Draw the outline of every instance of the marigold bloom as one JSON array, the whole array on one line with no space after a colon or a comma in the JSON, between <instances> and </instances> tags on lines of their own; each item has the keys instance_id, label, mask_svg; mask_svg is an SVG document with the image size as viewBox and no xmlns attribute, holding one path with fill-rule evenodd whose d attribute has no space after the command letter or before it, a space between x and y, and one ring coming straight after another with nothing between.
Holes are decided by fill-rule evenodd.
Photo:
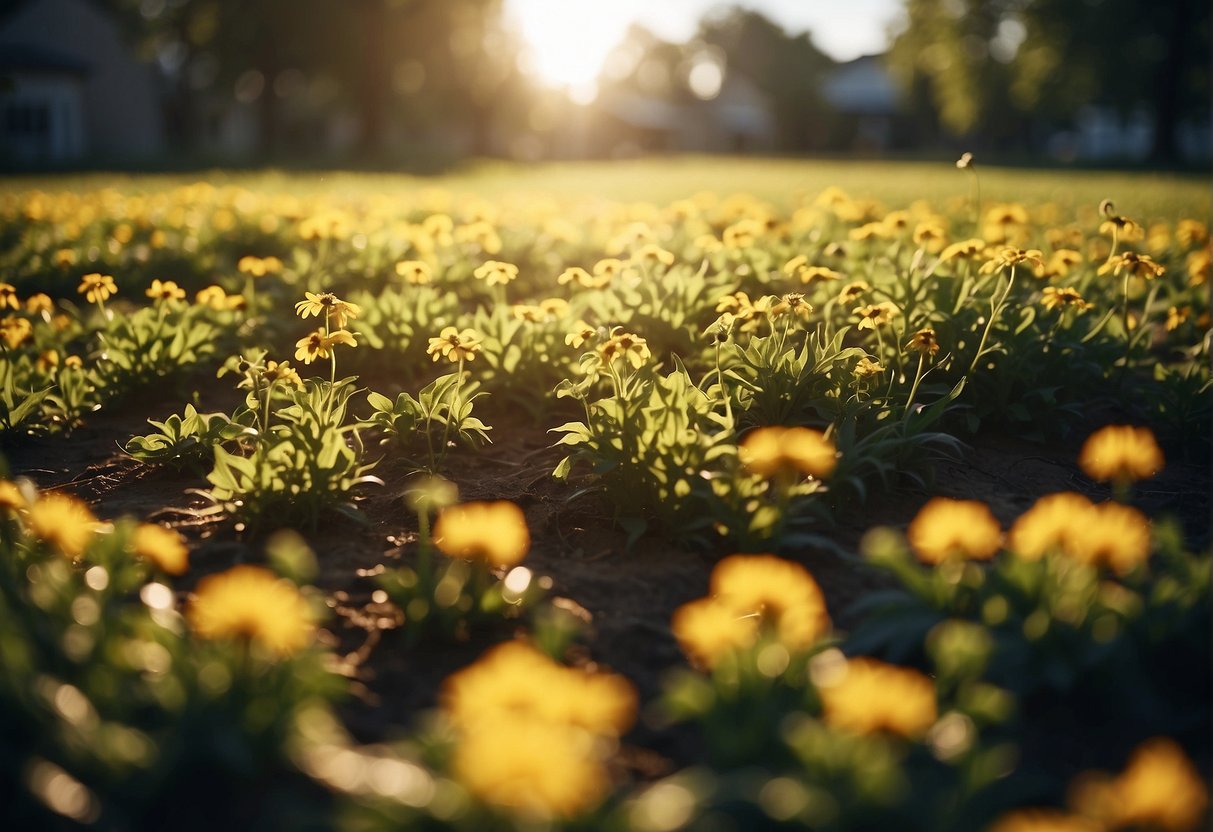
<instances>
[{"instance_id":1,"label":"marigold bloom","mask_svg":"<svg viewBox=\"0 0 1213 832\"><path fill-rule=\"evenodd\" d=\"M476 731L462 734L452 753L451 766L454 777L479 799L534 819L571 818L596 806L604 797L611 783L605 765L593 752L593 737L565 726L541 722L512 720L485 725Z\"/></svg>"},{"instance_id":2,"label":"marigold bloom","mask_svg":"<svg viewBox=\"0 0 1213 832\"><path fill-rule=\"evenodd\" d=\"M887 732L912 739L921 737L937 719L936 691L930 679L918 671L889 664L870 658L861 657L847 660L844 671L819 688L823 711L823 719L828 725L850 733L863 734Z\"/></svg>"},{"instance_id":3,"label":"marigold bloom","mask_svg":"<svg viewBox=\"0 0 1213 832\"><path fill-rule=\"evenodd\" d=\"M9 308L16 310L21 308L21 304L17 296L16 288L12 285L4 282L0 282L0 309Z\"/></svg>"},{"instance_id":4,"label":"marigold bloom","mask_svg":"<svg viewBox=\"0 0 1213 832\"><path fill-rule=\"evenodd\" d=\"M757 638L759 618L751 613L740 613L716 599L707 597L682 605L675 611L671 623L672 630L683 652L698 666L712 667L725 655L733 651L746 648L754 644Z\"/></svg>"},{"instance_id":5,"label":"marigold bloom","mask_svg":"<svg viewBox=\"0 0 1213 832\"><path fill-rule=\"evenodd\" d=\"M41 495L28 510L28 522L31 533L39 539L51 545L67 557L76 559L82 556L95 535L97 520L86 504L70 496L54 493Z\"/></svg>"},{"instance_id":6,"label":"marigold bloom","mask_svg":"<svg viewBox=\"0 0 1213 832\"><path fill-rule=\"evenodd\" d=\"M1190 253L1187 258L1186 266L1189 277L1189 286L1200 286L1208 283L1213 257L1213 253L1207 247Z\"/></svg>"},{"instance_id":7,"label":"marigold bloom","mask_svg":"<svg viewBox=\"0 0 1213 832\"><path fill-rule=\"evenodd\" d=\"M1047 286L1042 290L1041 305L1050 310L1059 309L1076 308L1079 313L1092 309L1094 305L1085 301L1076 289L1069 287L1061 287Z\"/></svg>"},{"instance_id":8,"label":"marigold bloom","mask_svg":"<svg viewBox=\"0 0 1213 832\"><path fill-rule=\"evenodd\" d=\"M1204 779L1176 742L1164 736L1145 741L1136 748L1122 773L1113 779L1091 774L1074 785L1071 801L1078 810L1098 821L1108 829L1145 828L1176 832L1193 832L1200 827L1208 805L1208 792Z\"/></svg>"},{"instance_id":9,"label":"marigold bloom","mask_svg":"<svg viewBox=\"0 0 1213 832\"><path fill-rule=\"evenodd\" d=\"M356 319L361 313L361 308L357 305L340 299L334 294L327 292L317 294L310 292L305 292L305 300L297 302L295 306L296 314L304 319L310 316L324 317L327 324L342 330L350 319Z\"/></svg>"},{"instance_id":10,"label":"marigold bloom","mask_svg":"<svg viewBox=\"0 0 1213 832\"><path fill-rule=\"evenodd\" d=\"M906 345L906 349L922 353L930 357L935 355L939 352L940 348L935 330L930 327L925 327L914 333Z\"/></svg>"},{"instance_id":11,"label":"marigold bloom","mask_svg":"<svg viewBox=\"0 0 1213 832\"><path fill-rule=\"evenodd\" d=\"M1089 513L1093 505L1085 496L1072 492L1063 492L1044 496L1038 499L1029 510L1020 516L1011 527L1008 539L1008 548L1021 558L1028 560L1037 560L1051 551L1063 549L1072 535L1081 534L1089 524Z\"/></svg>"},{"instance_id":12,"label":"marigold bloom","mask_svg":"<svg viewBox=\"0 0 1213 832\"><path fill-rule=\"evenodd\" d=\"M439 336L430 338L427 352L436 363L443 357L453 363L457 363L462 360L472 361L481 350L480 336L475 330L467 329L460 331L455 326L447 326L440 332Z\"/></svg>"},{"instance_id":13,"label":"marigold bloom","mask_svg":"<svg viewBox=\"0 0 1213 832\"><path fill-rule=\"evenodd\" d=\"M150 562L162 571L171 575L182 575L188 570L189 551L182 536L176 531L154 524L140 524L133 533L132 542L135 555L140 559Z\"/></svg>"},{"instance_id":14,"label":"marigold bloom","mask_svg":"<svg viewBox=\"0 0 1213 832\"><path fill-rule=\"evenodd\" d=\"M488 260L474 270L473 275L476 279L485 281L489 286L498 285L506 285L518 277L519 268L514 264L493 260Z\"/></svg>"},{"instance_id":15,"label":"marigold bloom","mask_svg":"<svg viewBox=\"0 0 1213 832\"><path fill-rule=\"evenodd\" d=\"M853 314L859 318L858 330L870 329L874 331L877 327L888 325L900 312L896 305L888 301L884 301L880 303L862 306L853 310Z\"/></svg>"},{"instance_id":16,"label":"marigold bloom","mask_svg":"<svg viewBox=\"0 0 1213 832\"><path fill-rule=\"evenodd\" d=\"M837 452L833 443L817 430L801 427L768 426L755 429L746 434L738 449L739 460L752 473L765 478L772 478L782 471L794 471L819 479L827 477L832 474L837 462Z\"/></svg>"},{"instance_id":17,"label":"marigold bloom","mask_svg":"<svg viewBox=\"0 0 1213 832\"><path fill-rule=\"evenodd\" d=\"M1118 277L1123 270L1129 275L1150 280L1163 274L1166 270L1164 266L1155 262L1149 255L1128 251L1111 256L1098 270L1098 274L1103 275L1111 272Z\"/></svg>"},{"instance_id":18,"label":"marigold bloom","mask_svg":"<svg viewBox=\"0 0 1213 832\"><path fill-rule=\"evenodd\" d=\"M312 615L306 600L294 584L261 567L246 565L238 565L224 572L202 578L190 602L186 616L194 632L201 638L219 640L246 640L260 645L278 656L287 656L304 648L312 641L315 627Z\"/></svg>"},{"instance_id":19,"label":"marigold bloom","mask_svg":"<svg viewBox=\"0 0 1213 832\"><path fill-rule=\"evenodd\" d=\"M808 571L798 564L773 555L738 555L728 556L719 562L713 570L711 578L711 594L719 603L740 615L757 615L761 626L769 627L780 642L790 649L797 650L809 647L828 632L830 623L824 598L819 587Z\"/></svg>"},{"instance_id":20,"label":"marigold bloom","mask_svg":"<svg viewBox=\"0 0 1213 832\"><path fill-rule=\"evenodd\" d=\"M1164 466L1163 453L1156 443L1153 433L1147 428L1138 428L1130 426L1107 426L1093 433L1083 445L1079 457L1079 463L1084 472L1094 480L1103 481L1129 482L1154 477Z\"/></svg>"},{"instance_id":21,"label":"marigold bloom","mask_svg":"<svg viewBox=\"0 0 1213 832\"><path fill-rule=\"evenodd\" d=\"M50 296L44 293L35 293L26 299L25 307L27 312L31 314L51 314L54 310L54 303Z\"/></svg>"},{"instance_id":22,"label":"marigold bloom","mask_svg":"<svg viewBox=\"0 0 1213 832\"><path fill-rule=\"evenodd\" d=\"M921 561L930 564L938 564L953 556L958 556L964 559L987 560L996 554L1001 544L1001 529L997 520L983 502L936 497L929 501L918 513L908 527L907 536L911 546Z\"/></svg>"},{"instance_id":23,"label":"marigold bloom","mask_svg":"<svg viewBox=\"0 0 1213 832\"><path fill-rule=\"evenodd\" d=\"M1149 558L1151 543L1149 519L1137 509L1114 502L1109 502L1090 507L1085 516L1086 524L1080 528L1072 528L1066 536L1064 551L1075 560L1094 566L1104 566L1122 575L1130 572Z\"/></svg>"},{"instance_id":24,"label":"marigold bloom","mask_svg":"<svg viewBox=\"0 0 1213 832\"><path fill-rule=\"evenodd\" d=\"M337 330L326 335L323 330L318 330L296 342L295 359L310 365L314 360L329 358L334 346L339 345L358 346L353 334L345 330Z\"/></svg>"},{"instance_id":25,"label":"marigold bloom","mask_svg":"<svg viewBox=\"0 0 1213 832\"><path fill-rule=\"evenodd\" d=\"M172 301L184 299L186 293L173 281L162 281L158 279L154 279L150 287L146 290L145 295L149 298L155 300L165 300Z\"/></svg>"},{"instance_id":26,"label":"marigold bloom","mask_svg":"<svg viewBox=\"0 0 1213 832\"><path fill-rule=\"evenodd\" d=\"M104 302L117 292L113 276L107 275L102 275L98 273L85 274L81 279L81 283L77 290L79 294L84 294L88 303Z\"/></svg>"},{"instance_id":27,"label":"marigold bloom","mask_svg":"<svg viewBox=\"0 0 1213 832\"><path fill-rule=\"evenodd\" d=\"M432 270L428 263L416 260L398 261L395 266L396 274L404 278L407 283L413 285L424 285L432 282Z\"/></svg>"},{"instance_id":28,"label":"marigold bloom","mask_svg":"<svg viewBox=\"0 0 1213 832\"><path fill-rule=\"evenodd\" d=\"M530 537L523 512L516 504L506 501L491 502L471 502L448 507L440 512L433 529L434 542L438 549L450 557L481 561L491 567L508 567L518 564L529 551Z\"/></svg>"}]
</instances>

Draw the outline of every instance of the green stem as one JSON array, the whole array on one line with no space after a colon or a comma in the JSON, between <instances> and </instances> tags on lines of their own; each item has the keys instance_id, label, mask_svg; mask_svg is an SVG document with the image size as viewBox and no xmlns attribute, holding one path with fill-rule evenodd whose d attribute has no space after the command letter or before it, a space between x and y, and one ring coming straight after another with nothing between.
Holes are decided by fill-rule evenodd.
<instances>
[{"instance_id":1,"label":"green stem","mask_svg":"<svg viewBox=\"0 0 1213 832\"><path fill-rule=\"evenodd\" d=\"M441 445L439 449L439 465L444 460L448 445L450 428L453 419L455 408L460 405L460 394L463 378L465 359L461 354L459 361L457 375L457 379L448 403Z\"/></svg>"},{"instance_id":2,"label":"green stem","mask_svg":"<svg viewBox=\"0 0 1213 832\"><path fill-rule=\"evenodd\" d=\"M921 381L925 358L925 353L920 352L916 375L906 402L905 409L905 417L908 418L918 388Z\"/></svg>"},{"instance_id":3,"label":"green stem","mask_svg":"<svg viewBox=\"0 0 1213 832\"><path fill-rule=\"evenodd\" d=\"M992 304L990 318L986 326L970 367L966 375L972 376L983 354L989 334L999 316L1013 286L1016 274L1016 267L1012 266L1008 283L1000 298Z\"/></svg>"}]
</instances>

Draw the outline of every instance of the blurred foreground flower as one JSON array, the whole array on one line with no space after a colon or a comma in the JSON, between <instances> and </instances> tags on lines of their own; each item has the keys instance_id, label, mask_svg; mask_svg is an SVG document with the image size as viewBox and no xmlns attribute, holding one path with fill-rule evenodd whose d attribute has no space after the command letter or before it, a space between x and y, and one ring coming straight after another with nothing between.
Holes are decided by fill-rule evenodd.
<instances>
[{"instance_id":1,"label":"blurred foreground flower","mask_svg":"<svg viewBox=\"0 0 1213 832\"><path fill-rule=\"evenodd\" d=\"M97 520L86 504L72 497L61 494L44 494L39 497L29 509L28 515L29 527L34 536L53 546L66 556L73 559L80 558L95 535Z\"/></svg>"},{"instance_id":2,"label":"blurred foreground flower","mask_svg":"<svg viewBox=\"0 0 1213 832\"><path fill-rule=\"evenodd\" d=\"M978 560L987 560L993 557L1001 546L1001 528L987 506L980 502L937 497L929 501L918 513L908 527L907 536L912 547L920 560L929 564L938 564L951 557Z\"/></svg>"},{"instance_id":3,"label":"blurred foreground flower","mask_svg":"<svg viewBox=\"0 0 1213 832\"><path fill-rule=\"evenodd\" d=\"M865 734L885 731L912 739L922 736L937 718L936 691L931 679L917 671L888 664L871 658L862 657L851 659L841 659L839 665L815 674L823 707L823 719L829 725L852 733Z\"/></svg>"},{"instance_id":4,"label":"blurred foreground flower","mask_svg":"<svg viewBox=\"0 0 1213 832\"><path fill-rule=\"evenodd\" d=\"M770 478L782 471L793 471L820 479L827 477L833 473L837 460L837 452L832 442L821 432L810 428L773 426L755 429L746 435L739 446L738 455L741 462L750 472L762 477Z\"/></svg>"},{"instance_id":5,"label":"blurred foreground flower","mask_svg":"<svg viewBox=\"0 0 1213 832\"><path fill-rule=\"evenodd\" d=\"M1155 476L1164 466L1163 454L1150 429L1128 426L1107 426L1092 434L1083 445L1079 457L1079 463L1085 473L1094 480L1126 483Z\"/></svg>"},{"instance_id":6,"label":"blurred foreground flower","mask_svg":"<svg viewBox=\"0 0 1213 832\"><path fill-rule=\"evenodd\" d=\"M313 619L306 600L294 584L264 568L239 564L225 572L202 578L188 608L187 617L194 632L203 639L242 640L258 644L279 656L287 656L301 650L311 642L315 629Z\"/></svg>"},{"instance_id":7,"label":"blurred foreground flower","mask_svg":"<svg viewBox=\"0 0 1213 832\"><path fill-rule=\"evenodd\" d=\"M505 567L515 565L524 558L530 548L530 537L523 512L516 504L506 501L492 502L471 502L448 507L441 511L434 525L434 541L439 550L451 557L482 561L489 567Z\"/></svg>"}]
</instances>

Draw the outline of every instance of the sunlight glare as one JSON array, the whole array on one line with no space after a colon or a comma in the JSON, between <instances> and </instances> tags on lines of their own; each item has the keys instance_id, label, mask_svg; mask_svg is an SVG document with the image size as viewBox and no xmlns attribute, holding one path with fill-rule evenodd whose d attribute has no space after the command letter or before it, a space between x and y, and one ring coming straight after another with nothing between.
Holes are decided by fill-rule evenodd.
<instances>
[{"instance_id":1,"label":"sunlight glare","mask_svg":"<svg viewBox=\"0 0 1213 832\"><path fill-rule=\"evenodd\" d=\"M578 103L589 104L597 95L597 79L611 50L621 42L633 17L626 4L606 3L580 3L567 0L513 0L507 7L528 48L527 68L539 82L554 88L562 88Z\"/></svg>"}]
</instances>

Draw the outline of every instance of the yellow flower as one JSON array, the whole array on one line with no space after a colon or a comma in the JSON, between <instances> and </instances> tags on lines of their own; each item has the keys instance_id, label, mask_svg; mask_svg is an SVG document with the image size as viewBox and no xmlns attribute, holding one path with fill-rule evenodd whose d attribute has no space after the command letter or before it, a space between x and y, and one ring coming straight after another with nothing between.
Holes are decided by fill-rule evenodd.
<instances>
[{"instance_id":1,"label":"yellow flower","mask_svg":"<svg viewBox=\"0 0 1213 832\"><path fill-rule=\"evenodd\" d=\"M329 358L335 345L358 346L354 336L348 331L339 329L326 335L323 330L318 330L298 340L296 346L295 359L309 364L318 359Z\"/></svg>"},{"instance_id":2,"label":"yellow flower","mask_svg":"<svg viewBox=\"0 0 1213 832\"><path fill-rule=\"evenodd\" d=\"M620 260L615 258L605 258L596 262L592 268L593 274L604 282L594 284L598 286L605 285L613 278L624 274L627 264Z\"/></svg>"},{"instance_id":3,"label":"yellow flower","mask_svg":"<svg viewBox=\"0 0 1213 832\"><path fill-rule=\"evenodd\" d=\"M887 732L912 739L920 738L937 720L936 690L930 679L918 671L889 664L870 658L861 657L844 661L846 666L819 685L824 723L849 733L864 734Z\"/></svg>"},{"instance_id":4,"label":"yellow flower","mask_svg":"<svg viewBox=\"0 0 1213 832\"><path fill-rule=\"evenodd\" d=\"M188 569L188 561L189 551L182 536L176 531L152 524L141 524L134 532L132 541L135 554L139 558L152 563L163 572L172 575L183 575Z\"/></svg>"},{"instance_id":5,"label":"yellow flower","mask_svg":"<svg viewBox=\"0 0 1213 832\"><path fill-rule=\"evenodd\" d=\"M591 288L595 279L585 269L578 267L568 267L557 278L558 285L564 285L574 282L580 286L586 288Z\"/></svg>"},{"instance_id":6,"label":"yellow flower","mask_svg":"<svg viewBox=\"0 0 1213 832\"><path fill-rule=\"evenodd\" d=\"M782 296L777 304L771 308L771 317L776 318L785 313L790 313L797 317L805 318L812 314L814 307L805 301L803 293L789 293Z\"/></svg>"},{"instance_id":7,"label":"yellow flower","mask_svg":"<svg viewBox=\"0 0 1213 832\"><path fill-rule=\"evenodd\" d=\"M1166 737L1157 737L1140 744L1132 754L1123 772L1114 778L1089 774L1074 784L1071 801L1078 810L1111 829L1154 829L1166 832L1193 832L1202 826L1208 804L1208 794L1205 780L1177 743Z\"/></svg>"},{"instance_id":8,"label":"yellow flower","mask_svg":"<svg viewBox=\"0 0 1213 832\"><path fill-rule=\"evenodd\" d=\"M32 326L27 319L13 316L8 316L0 321L0 338L8 349L16 349L32 335Z\"/></svg>"},{"instance_id":9,"label":"yellow flower","mask_svg":"<svg viewBox=\"0 0 1213 832\"><path fill-rule=\"evenodd\" d=\"M802 254L791 259L784 265L782 270L786 276L797 278L803 283L807 285L816 280L824 280L831 281L841 279L843 275L827 267L809 265L808 258Z\"/></svg>"},{"instance_id":10,"label":"yellow flower","mask_svg":"<svg viewBox=\"0 0 1213 832\"><path fill-rule=\"evenodd\" d=\"M1091 506L1083 518L1085 525L1073 527L1065 539L1064 552L1076 561L1094 566L1105 566L1123 576L1148 559L1150 552L1150 527L1148 519L1136 509L1113 502Z\"/></svg>"},{"instance_id":11,"label":"yellow flower","mask_svg":"<svg viewBox=\"0 0 1213 832\"><path fill-rule=\"evenodd\" d=\"M1125 216L1112 215L1109 211L1105 211L1106 220L1100 226L1099 230L1101 234L1116 234L1120 240L1134 240L1141 239L1144 235L1144 231L1138 223Z\"/></svg>"},{"instance_id":12,"label":"yellow flower","mask_svg":"<svg viewBox=\"0 0 1213 832\"><path fill-rule=\"evenodd\" d=\"M740 250L748 248L754 245L758 236L764 232L764 225L755 219L745 218L725 228L722 234L722 240L725 248L733 250Z\"/></svg>"},{"instance_id":13,"label":"yellow flower","mask_svg":"<svg viewBox=\"0 0 1213 832\"><path fill-rule=\"evenodd\" d=\"M1187 258L1186 265L1189 277L1189 286L1200 286L1206 284L1209 280L1211 260L1213 262L1213 252L1207 247L1190 253Z\"/></svg>"},{"instance_id":14,"label":"yellow flower","mask_svg":"<svg viewBox=\"0 0 1213 832\"><path fill-rule=\"evenodd\" d=\"M448 507L440 512L433 529L434 543L445 555L455 558L481 561L491 567L507 567L515 565L524 558L530 548L530 538L523 512L516 504L506 501L492 502L471 502Z\"/></svg>"},{"instance_id":15,"label":"yellow flower","mask_svg":"<svg viewBox=\"0 0 1213 832\"><path fill-rule=\"evenodd\" d=\"M859 280L850 283L843 287L838 297L838 302L844 305L848 305L861 298L867 292L871 290L871 286L865 281Z\"/></svg>"},{"instance_id":16,"label":"yellow flower","mask_svg":"<svg viewBox=\"0 0 1213 832\"><path fill-rule=\"evenodd\" d=\"M984 252L986 244L981 238L972 238L954 243L944 248L940 255L940 261L948 261L954 259L975 259L981 256Z\"/></svg>"},{"instance_id":17,"label":"yellow flower","mask_svg":"<svg viewBox=\"0 0 1213 832\"><path fill-rule=\"evenodd\" d=\"M930 500L918 513L908 527L907 536L911 546L921 561L930 564L938 564L955 555L964 559L983 560L992 558L1001 546L1001 527L987 506L981 502L937 497Z\"/></svg>"},{"instance_id":18,"label":"yellow flower","mask_svg":"<svg viewBox=\"0 0 1213 832\"><path fill-rule=\"evenodd\" d=\"M947 236L946 231L942 224L937 221L921 222L916 226L912 238L915 244L921 247L926 251L932 253L939 252L944 246Z\"/></svg>"},{"instance_id":19,"label":"yellow flower","mask_svg":"<svg viewBox=\"0 0 1213 832\"><path fill-rule=\"evenodd\" d=\"M1076 289L1069 287L1061 287L1047 286L1042 290L1041 303L1046 309L1066 309L1072 307L1082 312L1092 309L1094 305L1085 301Z\"/></svg>"},{"instance_id":20,"label":"yellow flower","mask_svg":"<svg viewBox=\"0 0 1213 832\"><path fill-rule=\"evenodd\" d=\"M1186 305L1181 307L1173 306L1169 307L1165 327L1167 331L1175 331L1192 315L1192 308Z\"/></svg>"},{"instance_id":21,"label":"yellow flower","mask_svg":"<svg viewBox=\"0 0 1213 832\"><path fill-rule=\"evenodd\" d=\"M21 304L17 296L16 288L12 285L4 282L0 282L0 309L11 308L15 310L21 308Z\"/></svg>"},{"instance_id":22,"label":"yellow flower","mask_svg":"<svg viewBox=\"0 0 1213 832\"><path fill-rule=\"evenodd\" d=\"M486 725L461 735L452 754L451 764L454 777L479 799L534 819L570 818L594 807L604 798L610 784L606 766L594 753L593 738L566 726L532 721L507 720Z\"/></svg>"},{"instance_id":23,"label":"yellow flower","mask_svg":"<svg viewBox=\"0 0 1213 832\"><path fill-rule=\"evenodd\" d=\"M848 233L848 239L859 242L883 239L891 236L891 230L885 226L883 222L869 222L859 227L851 229Z\"/></svg>"},{"instance_id":24,"label":"yellow flower","mask_svg":"<svg viewBox=\"0 0 1213 832\"><path fill-rule=\"evenodd\" d=\"M151 286L145 293L146 297L156 300L168 300L172 301L184 299L186 293L173 281L162 281L158 279L154 279Z\"/></svg>"},{"instance_id":25,"label":"yellow flower","mask_svg":"<svg viewBox=\"0 0 1213 832\"><path fill-rule=\"evenodd\" d=\"M1094 480L1126 482L1150 478L1157 474L1164 465L1164 456L1149 428L1137 428L1130 426L1107 426L1092 434L1085 442L1080 452L1079 463L1084 472Z\"/></svg>"},{"instance_id":26,"label":"yellow flower","mask_svg":"<svg viewBox=\"0 0 1213 832\"><path fill-rule=\"evenodd\" d=\"M672 266L675 260L674 254L666 250L655 244L650 243L642 247L634 253L631 258L632 262L639 263L650 263L667 267Z\"/></svg>"},{"instance_id":27,"label":"yellow flower","mask_svg":"<svg viewBox=\"0 0 1213 832\"><path fill-rule=\"evenodd\" d=\"M35 293L26 299L26 311L32 314L51 314L54 310L54 303L50 296L44 293Z\"/></svg>"},{"instance_id":28,"label":"yellow flower","mask_svg":"<svg viewBox=\"0 0 1213 832\"><path fill-rule=\"evenodd\" d=\"M0 510L8 512L24 509L28 507L28 503L24 495L16 484L8 480L0 480Z\"/></svg>"},{"instance_id":29,"label":"yellow flower","mask_svg":"<svg viewBox=\"0 0 1213 832\"><path fill-rule=\"evenodd\" d=\"M757 310L745 291L737 291L732 294L723 296L718 299L715 311L730 314L736 319L744 321L750 319L756 314Z\"/></svg>"},{"instance_id":30,"label":"yellow flower","mask_svg":"<svg viewBox=\"0 0 1213 832\"><path fill-rule=\"evenodd\" d=\"M244 298L240 295L228 295L222 287L217 285L211 285L199 291L195 297L195 302L199 305L218 311L226 311L241 308L244 304Z\"/></svg>"},{"instance_id":31,"label":"yellow flower","mask_svg":"<svg viewBox=\"0 0 1213 832\"><path fill-rule=\"evenodd\" d=\"M264 568L248 565L238 565L222 573L208 576L201 580L187 610L187 618L192 629L200 638L223 640L246 640L259 645L279 656L288 656L306 647L313 639L315 628L312 615L306 600L294 584Z\"/></svg>"},{"instance_id":32,"label":"yellow flower","mask_svg":"<svg viewBox=\"0 0 1213 832\"><path fill-rule=\"evenodd\" d=\"M578 320L575 324L572 331L565 335L565 344L574 348L579 348L585 343L597 335L597 329L583 320Z\"/></svg>"},{"instance_id":33,"label":"yellow flower","mask_svg":"<svg viewBox=\"0 0 1213 832\"><path fill-rule=\"evenodd\" d=\"M440 332L439 336L430 338L427 352L436 363L441 358L445 358L454 364L462 360L472 361L481 350L480 337L476 330L466 329L459 331L455 326L447 326Z\"/></svg>"},{"instance_id":34,"label":"yellow flower","mask_svg":"<svg viewBox=\"0 0 1213 832\"><path fill-rule=\"evenodd\" d=\"M474 270L473 275L476 279L485 281L489 286L498 285L506 285L517 278L519 271L517 266L513 264L494 260L488 260Z\"/></svg>"},{"instance_id":35,"label":"yellow flower","mask_svg":"<svg viewBox=\"0 0 1213 832\"><path fill-rule=\"evenodd\" d=\"M1089 525L1089 511L1094 505L1080 493L1064 492L1044 496L1038 499L1031 508L1017 519L1009 531L1008 548L1021 558L1028 560L1038 560L1050 551L1063 550L1072 535L1081 534L1084 528Z\"/></svg>"},{"instance_id":36,"label":"yellow flower","mask_svg":"<svg viewBox=\"0 0 1213 832\"><path fill-rule=\"evenodd\" d=\"M857 363L853 371L855 376L862 379L869 378L883 373L885 369L883 365L864 355Z\"/></svg>"},{"instance_id":37,"label":"yellow flower","mask_svg":"<svg viewBox=\"0 0 1213 832\"><path fill-rule=\"evenodd\" d=\"M1175 238L1186 248L1201 245L1207 241L1209 237L1208 227L1202 222L1192 219L1183 219L1176 224Z\"/></svg>"},{"instance_id":38,"label":"yellow flower","mask_svg":"<svg viewBox=\"0 0 1213 832\"><path fill-rule=\"evenodd\" d=\"M56 266L63 268L73 265L77 262L77 253L70 249L59 249L54 254L52 259Z\"/></svg>"},{"instance_id":39,"label":"yellow flower","mask_svg":"<svg viewBox=\"0 0 1213 832\"><path fill-rule=\"evenodd\" d=\"M52 349L42 352L38 357L35 363L36 368L41 372L45 373L49 373L59 366L60 360L58 352Z\"/></svg>"},{"instance_id":40,"label":"yellow flower","mask_svg":"<svg viewBox=\"0 0 1213 832\"><path fill-rule=\"evenodd\" d=\"M870 329L874 330L878 327L890 324L894 316L900 315L900 310L892 303L887 300L877 304L858 307L852 311L860 319L857 330Z\"/></svg>"},{"instance_id":41,"label":"yellow flower","mask_svg":"<svg viewBox=\"0 0 1213 832\"><path fill-rule=\"evenodd\" d=\"M1098 270L1098 274L1102 275L1111 272L1118 277L1123 270L1129 275L1150 280L1161 275L1165 272L1165 267L1155 262L1149 255L1141 254L1131 251L1127 251L1110 257Z\"/></svg>"},{"instance_id":42,"label":"yellow flower","mask_svg":"<svg viewBox=\"0 0 1213 832\"><path fill-rule=\"evenodd\" d=\"M86 504L65 494L42 494L29 509L28 520L30 530L35 537L53 546L66 556L73 559L81 558L96 532L97 520Z\"/></svg>"},{"instance_id":43,"label":"yellow flower","mask_svg":"<svg viewBox=\"0 0 1213 832\"><path fill-rule=\"evenodd\" d=\"M740 613L716 599L709 597L696 600L680 606L674 613L671 624L672 630L683 652L699 667L712 667L725 655L736 650L744 649L754 644L757 638L759 618L751 613Z\"/></svg>"},{"instance_id":44,"label":"yellow flower","mask_svg":"<svg viewBox=\"0 0 1213 832\"><path fill-rule=\"evenodd\" d=\"M598 354L604 364L610 364L621 357L627 360L634 369L638 369L652 357L646 339L632 333L618 332L609 338L597 348Z\"/></svg>"},{"instance_id":45,"label":"yellow flower","mask_svg":"<svg viewBox=\"0 0 1213 832\"><path fill-rule=\"evenodd\" d=\"M396 263L395 270L398 275L404 278L407 283L413 285L424 285L432 282L432 270L428 263L416 260L409 260Z\"/></svg>"},{"instance_id":46,"label":"yellow flower","mask_svg":"<svg viewBox=\"0 0 1213 832\"><path fill-rule=\"evenodd\" d=\"M791 427L769 426L754 429L745 435L738 449L739 460L752 473L765 478L771 478L783 471L794 471L819 479L827 477L832 474L837 462L836 446L819 431L803 427Z\"/></svg>"},{"instance_id":47,"label":"yellow flower","mask_svg":"<svg viewBox=\"0 0 1213 832\"><path fill-rule=\"evenodd\" d=\"M933 356L939 352L940 348L935 330L928 327L919 330L912 335L906 346L908 350L916 351L924 354L928 356Z\"/></svg>"},{"instance_id":48,"label":"yellow flower","mask_svg":"<svg viewBox=\"0 0 1213 832\"><path fill-rule=\"evenodd\" d=\"M1043 269L1038 272L1038 277L1063 277L1069 274L1073 267L1082 262L1082 256L1080 252L1064 248L1053 251Z\"/></svg>"},{"instance_id":49,"label":"yellow flower","mask_svg":"<svg viewBox=\"0 0 1213 832\"><path fill-rule=\"evenodd\" d=\"M738 615L757 616L761 626L768 627L783 645L793 650L805 649L815 643L829 631L830 623L824 598L818 585L806 569L800 565L770 554L752 555L737 554L724 558L714 568L711 577L711 593L715 600Z\"/></svg>"},{"instance_id":50,"label":"yellow flower","mask_svg":"<svg viewBox=\"0 0 1213 832\"><path fill-rule=\"evenodd\" d=\"M493 648L472 665L446 678L441 690L442 710L458 733L451 763L455 777L480 799L536 818L570 817L598 804L610 785L604 759L610 743L634 724L637 700L634 689L623 677L601 673L592 674L559 665L535 649L515 640Z\"/></svg>"},{"instance_id":51,"label":"yellow flower","mask_svg":"<svg viewBox=\"0 0 1213 832\"><path fill-rule=\"evenodd\" d=\"M1013 247L1003 247L981 267L980 273L988 274L1022 265L1028 266L1035 270L1044 268L1043 253L1036 249L1025 250Z\"/></svg>"},{"instance_id":52,"label":"yellow flower","mask_svg":"<svg viewBox=\"0 0 1213 832\"><path fill-rule=\"evenodd\" d=\"M319 317L324 314L326 323L342 330L350 319L356 319L361 313L361 308L357 305L339 299L336 295L327 292L318 294L310 292L305 292L306 299L295 304L296 315L304 319L313 315Z\"/></svg>"},{"instance_id":53,"label":"yellow flower","mask_svg":"<svg viewBox=\"0 0 1213 832\"><path fill-rule=\"evenodd\" d=\"M81 283L77 290L79 294L83 294L89 303L103 302L109 299L117 290L112 276L94 273L84 275L81 279Z\"/></svg>"}]
</instances>

